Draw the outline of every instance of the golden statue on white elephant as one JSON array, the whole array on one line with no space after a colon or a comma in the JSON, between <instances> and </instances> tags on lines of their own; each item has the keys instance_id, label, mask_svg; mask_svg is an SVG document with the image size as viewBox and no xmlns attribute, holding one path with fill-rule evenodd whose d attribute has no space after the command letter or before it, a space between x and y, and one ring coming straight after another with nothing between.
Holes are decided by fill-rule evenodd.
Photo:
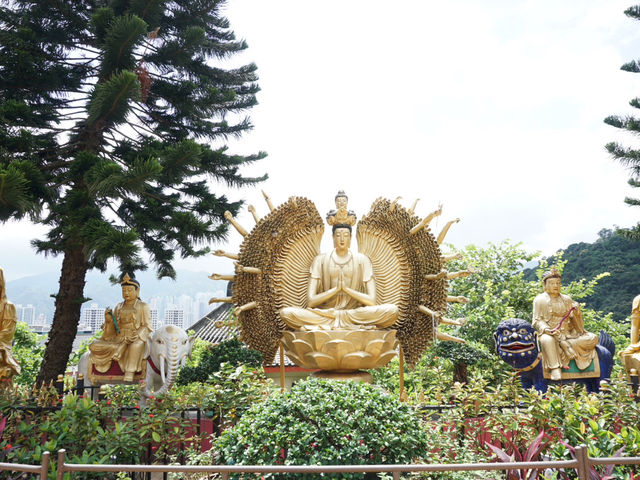
<instances>
[{"instance_id":1,"label":"golden statue on white elephant","mask_svg":"<svg viewBox=\"0 0 640 480\"><path fill-rule=\"evenodd\" d=\"M217 255L237 260L234 277L223 276L234 281L232 298L211 300L235 302L243 341L263 354L265 361L271 361L282 342L291 360L303 367L342 372L383 366L395 355L398 340L409 363L415 363L435 338L462 341L437 330L439 323L458 323L444 317L448 301L460 302L465 299L447 296L448 279L471 275L472 271L448 272L442 268L448 259L442 255L439 247L453 221L446 224L437 238L429 231L429 222L442 213L441 207L422 220L414 214L415 205L407 210L396 201L379 198L373 204L369 213L358 222L355 236L356 214L348 208L348 197L342 190L335 197L336 209L329 212L325 220L332 228L333 249L325 253L319 252L324 224L313 203L306 198L293 197L275 209L265 194L271 212L259 219L254 208L249 206L257 225L249 232L239 225L229 212L225 216L244 237L239 254L216 251ZM350 250L352 235L358 239L358 252ZM220 279L222 275L214 274L209 278Z\"/></svg>"},{"instance_id":2,"label":"golden statue on white elephant","mask_svg":"<svg viewBox=\"0 0 640 480\"><path fill-rule=\"evenodd\" d=\"M105 321L102 327L102 334L101 338L90 344L90 363L92 367L89 374L93 376L106 375L126 383L133 381L135 376L139 379L144 379L146 370L146 360L148 356L147 340L152 330L152 326L149 306L139 298L140 283L126 273L121 282L123 301L117 305L113 311L109 307L105 311Z\"/></svg>"}]
</instances>

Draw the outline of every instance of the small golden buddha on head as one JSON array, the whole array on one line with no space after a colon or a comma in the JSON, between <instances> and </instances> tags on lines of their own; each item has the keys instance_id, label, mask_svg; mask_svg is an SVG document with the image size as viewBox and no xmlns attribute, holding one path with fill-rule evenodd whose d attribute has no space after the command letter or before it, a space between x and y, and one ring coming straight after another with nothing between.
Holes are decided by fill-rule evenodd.
<instances>
[{"instance_id":1,"label":"small golden buddha on head","mask_svg":"<svg viewBox=\"0 0 640 480\"><path fill-rule=\"evenodd\" d=\"M338 225L344 226L351 231L351 227L356 224L356 216L354 212L347 209L348 203L348 198L344 191L340 189L335 198L336 210L328 211L326 219L328 224L332 226L334 232Z\"/></svg>"}]
</instances>

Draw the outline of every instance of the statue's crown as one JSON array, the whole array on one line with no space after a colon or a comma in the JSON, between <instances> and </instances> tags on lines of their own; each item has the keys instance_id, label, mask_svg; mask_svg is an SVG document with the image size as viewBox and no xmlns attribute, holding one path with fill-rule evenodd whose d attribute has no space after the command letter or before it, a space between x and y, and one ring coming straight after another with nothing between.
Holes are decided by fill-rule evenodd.
<instances>
[{"instance_id":1,"label":"statue's crown","mask_svg":"<svg viewBox=\"0 0 640 480\"><path fill-rule=\"evenodd\" d=\"M555 266L553 266L550 271L545 272L542 277L543 282L550 278L562 278L560 274Z\"/></svg>"},{"instance_id":2,"label":"statue's crown","mask_svg":"<svg viewBox=\"0 0 640 480\"><path fill-rule=\"evenodd\" d=\"M340 190L335 197L336 209L328 212L326 219L328 224L332 226L335 225L344 225L353 226L356 222L356 217L355 212L347 209L348 198L344 191Z\"/></svg>"},{"instance_id":3,"label":"statue's crown","mask_svg":"<svg viewBox=\"0 0 640 480\"><path fill-rule=\"evenodd\" d=\"M127 274L126 272L121 281L121 286L130 285L137 287L135 288L140 288L140 284L135 278L131 278L128 273Z\"/></svg>"}]
</instances>

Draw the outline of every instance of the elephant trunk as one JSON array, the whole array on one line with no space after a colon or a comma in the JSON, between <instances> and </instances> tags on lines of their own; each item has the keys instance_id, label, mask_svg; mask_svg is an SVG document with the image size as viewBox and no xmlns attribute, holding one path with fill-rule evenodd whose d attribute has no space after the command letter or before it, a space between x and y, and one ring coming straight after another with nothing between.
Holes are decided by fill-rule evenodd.
<instances>
[{"instance_id":1,"label":"elephant trunk","mask_svg":"<svg viewBox=\"0 0 640 480\"><path fill-rule=\"evenodd\" d=\"M177 348L175 345L169 353L169 358L166 360L168 369L168 373L165 379L165 362L164 358L161 362L160 371L161 369L161 376L163 380L162 386L156 392L152 393L157 396L166 393L173 384L177 375L178 365L177 352Z\"/></svg>"}]
</instances>

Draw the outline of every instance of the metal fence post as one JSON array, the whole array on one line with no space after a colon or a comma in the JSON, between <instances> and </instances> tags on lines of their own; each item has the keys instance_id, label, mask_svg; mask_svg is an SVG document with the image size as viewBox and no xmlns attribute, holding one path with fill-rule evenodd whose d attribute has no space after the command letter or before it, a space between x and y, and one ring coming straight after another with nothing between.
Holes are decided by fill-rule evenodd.
<instances>
[{"instance_id":1,"label":"metal fence post","mask_svg":"<svg viewBox=\"0 0 640 480\"><path fill-rule=\"evenodd\" d=\"M65 456L66 452L65 449L61 449L58 451L57 462L57 474L56 476L57 480L63 480L64 470Z\"/></svg>"},{"instance_id":2,"label":"metal fence post","mask_svg":"<svg viewBox=\"0 0 640 480\"><path fill-rule=\"evenodd\" d=\"M588 455L588 450L586 445L582 444L575 448L576 456L578 463L577 471L579 480L589 480L590 476L589 469L590 467Z\"/></svg>"},{"instance_id":3,"label":"metal fence post","mask_svg":"<svg viewBox=\"0 0 640 480\"><path fill-rule=\"evenodd\" d=\"M76 380L76 390L78 395L80 396L84 396L86 392L85 393L84 385L85 381L84 380L84 376L82 373L78 373Z\"/></svg>"}]
</instances>

